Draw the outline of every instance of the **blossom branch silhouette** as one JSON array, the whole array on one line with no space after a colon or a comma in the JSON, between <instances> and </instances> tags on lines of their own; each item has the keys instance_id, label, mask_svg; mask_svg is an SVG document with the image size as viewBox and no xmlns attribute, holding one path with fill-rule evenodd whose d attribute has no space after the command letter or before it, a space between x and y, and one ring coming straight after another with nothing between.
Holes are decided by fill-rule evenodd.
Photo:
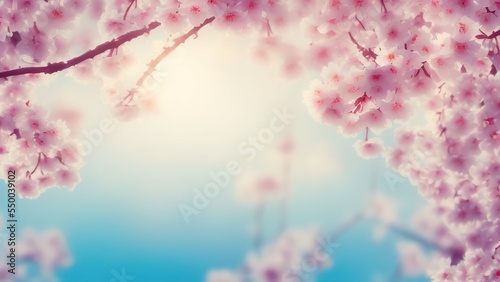
<instances>
[{"instance_id":1,"label":"blossom branch silhouette","mask_svg":"<svg viewBox=\"0 0 500 282\"><path fill-rule=\"evenodd\" d=\"M147 27L132 31L99 45L93 49L65 62L49 63L45 66L33 67L26 67L0 72L0 77L5 79L9 77L30 74L37 74L41 73L46 74L52 74L72 67L106 52L115 50L122 45L139 37L149 33L161 25L160 23L155 21L150 23ZM199 30L215 20L215 17L211 17L206 19L203 23L190 29L187 33L175 39L173 45L164 49L163 52L147 65L150 66L139 79L136 84L138 89L153 72L156 66L174 50L192 36L196 37Z\"/></svg>"},{"instance_id":2,"label":"blossom branch silhouette","mask_svg":"<svg viewBox=\"0 0 500 282\"><path fill-rule=\"evenodd\" d=\"M99 45L93 49L65 62L49 63L45 66L33 67L26 67L0 72L0 78L5 78L28 74L40 74L38 73L50 74L58 72L72 67L106 52L116 49L125 43L141 36L147 34L161 25L159 22L152 22L146 27L126 33L116 38Z\"/></svg>"}]
</instances>

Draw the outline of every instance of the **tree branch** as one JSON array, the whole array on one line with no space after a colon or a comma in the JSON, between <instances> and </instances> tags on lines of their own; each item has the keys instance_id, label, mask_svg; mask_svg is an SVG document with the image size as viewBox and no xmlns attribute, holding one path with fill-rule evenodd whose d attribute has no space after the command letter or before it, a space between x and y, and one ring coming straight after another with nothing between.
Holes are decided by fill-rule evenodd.
<instances>
[{"instance_id":1,"label":"tree branch","mask_svg":"<svg viewBox=\"0 0 500 282\"><path fill-rule=\"evenodd\" d=\"M481 30L480 29L481 34L474 36L478 39L493 39L497 37L498 36L500 36L500 29L496 31L495 30L492 34L488 35L486 34Z\"/></svg>"},{"instance_id":2,"label":"tree branch","mask_svg":"<svg viewBox=\"0 0 500 282\"><path fill-rule=\"evenodd\" d=\"M377 54L375 53L369 47L368 49L360 45L355 39L351 33L352 32L348 32L350 39L356 46L358 50L362 53L363 57L367 60L373 59L373 61L375 61L377 57Z\"/></svg>"},{"instance_id":3,"label":"tree branch","mask_svg":"<svg viewBox=\"0 0 500 282\"><path fill-rule=\"evenodd\" d=\"M35 67L29 67L21 68L0 72L0 78L7 78L13 76L28 74L34 74L41 73L50 74L64 70L74 66L86 60L91 59L109 50L115 49L125 43L150 32L161 25L159 22L152 22L146 27L126 33L112 40L99 45L92 50L88 51L81 55L65 62L49 63L45 66Z\"/></svg>"},{"instance_id":4,"label":"tree branch","mask_svg":"<svg viewBox=\"0 0 500 282\"><path fill-rule=\"evenodd\" d=\"M168 47L165 47L162 53L161 53L154 59L148 64L148 68L138 80L135 87L128 91L127 95L123 97L120 103L123 105L128 105L133 99L139 88L141 88L145 81L151 76L158 64L180 45L186 42L186 40L193 36L197 37L197 34L200 29L214 21L216 17L212 17L205 19L205 21L198 26L194 27L185 34L173 40L174 44Z\"/></svg>"},{"instance_id":5,"label":"tree branch","mask_svg":"<svg viewBox=\"0 0 500 282\"><path fill-rule=\"evenodd\" d=\"M134 3L136 4L136 8L137 6L137 0L130 0L130 3L125 12L123 18L123 20L126 20L126 18L130 10Z\"/></svg>"},{"instance_id":6,"label":"tree branch","mask_svg":"<svg viewBox=\"0 0 500 282\"><path fill-rule=\"evenodd\" d=\"M423 237L416 233L411 230L405 228L394 224L385 224L385 228L386 227L393 232L407 239L414 241L422 246L436 250L443 254L450 256L452 265L458 264L463 258L464 253L462 249L456 248L452 248L444 247Z\"/></svg>"},{"instance_id":7,"label":"tree branch","mask_svg":"<svg viewBox=\"0 0 500 282\"><path fill-rule=\"evenodd\" d=\"M437 251L445 255L450 256L452 265L456 265L463 260L464 250L458 247L446 247L442 246L435 242L429 240L414 231L393 223L382 223L380 224L392 232L408 240L415 242L423 247L432 249ZM337 240L347 231L356 225L363 220L367 218L364 210L361 210L353 214L351 218L339 227L328 234L328 242L331 243Z\"/></svg>"},{"instance_id":8,"label":"tree branch","mask_svg":"<svg viewBox=\"0 0 500 282\"><path fill-rule=\"evenodd\" d=\"M385 13L387 13L387 8L384 0L380 0L381 5L382 7L382 11Z\"/></svg>"},{"instance_id":9,"label":"tree branch","mask_svg":"<svg viewBox=\"0 0 500 282\"><path fill-rule=\"evenodd\" d=\"M136 83L136 87L141 87L145 81L154 71L157 65L165 58L174 50L180 45L184 43L190 37L194 35L196 37L199 30L210 23L214 21L215 17L211 17L206 19L203 23L198 26L194 27L189 31L185 34L175 39L174 40L174 44L164 49L162 53L160 54L153 60L148 64L148 68Z\"/></svg>"}]
</instances>

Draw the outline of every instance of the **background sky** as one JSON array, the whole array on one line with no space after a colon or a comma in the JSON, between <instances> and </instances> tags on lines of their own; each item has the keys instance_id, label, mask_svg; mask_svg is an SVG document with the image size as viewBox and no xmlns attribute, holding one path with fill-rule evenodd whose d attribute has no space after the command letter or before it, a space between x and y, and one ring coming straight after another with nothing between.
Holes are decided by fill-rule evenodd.
<instances>
[{"instance_id":1,"label":"background sky","mask_svg":"<svg viewBox=\"0 0 500 282\"><path fill-rule=\"evenodd\" d=\"M287 129L294 138L296 149L293 160L289 215L291 228L318 228L324 232L335 229L351 214L363 205L374 188L399 200L398 216L403 224L423 204L415 189L405 181L392 189L384 176L390 172L381 159L369 161L359 158L352 147L357 138L346 139L333 128L317 122L308 114L301 95L315 76L308 73L298 80L292 81L282 78L271 66L253 62L248 42L233 35L216 34L204 29L199 37L176 50L158 69L165 75L154 90L158 98L158 111L139 120L125 123L114 121L114 130L103 138L85 159L85 165L81 171L82 181L73 191L51 189L36 200L20 200L20 226L39 229L58 228L64 233L74 258L73 266L60 272L61 281L112 281L114 270L119 272L123 269L137 281L202 281L210 269L236 269L243 263L251 244L249 230L254 210L237 202L233 185L223 191L187 226L178 209L179 203L189 203L193 197L192 188L201 188L210 181L210 172L223 170L228 161L236 160L247 169L273 170L280 161L275 151L280 135L250 162L237 152L238 145L267 126L275 109L288 108L296 117ZM373 239L374 222L365 221L351 229L337 242L339 246L332 255L334 266L318 275L317 281L388 281L398 264L394 243L400 238L392 233L379 242ZM81 125L89 132L98 128L101 121L110 117L109 110L103 102L97 84L76 82L63 71L55 80L38 90L39 103L74 105L88 115ZM152 54L148 46L158 46L157 39L153 37L127 45L139 57L131 68L141 71ZM270 208L266 223L265 238L268 243L276 236L278 206ZM428 281L423 276L401 281ZM381 137L390 144L389 133ZM5 199L5 189L1 189L1 199Z\"/></svg>"}]
</instances>

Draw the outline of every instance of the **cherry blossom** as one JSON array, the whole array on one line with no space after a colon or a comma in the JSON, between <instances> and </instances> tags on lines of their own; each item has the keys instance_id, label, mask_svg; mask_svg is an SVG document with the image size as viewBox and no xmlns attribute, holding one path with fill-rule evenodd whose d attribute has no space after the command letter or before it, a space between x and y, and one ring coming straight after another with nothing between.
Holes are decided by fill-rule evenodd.
<instances>
[{"instance_id":1,"label":"cherry blossom","mask_svg":"<svg viewBox=\"0 0 500 282\"><path fill-rule=\"evenodd\" d=\"M78 172L83 164L79 143L80 130L37 101L37 87L49 82L45 77L72 67L70 76L97 81L113 115L126 122L150 110L151 101L144 92L144 82L168 54L207 27L245 37L259 59L270 63L288 78L296 78L309 72L315 78L303 92L304 103L315 119L334 128L347 137L359 138L353 145L359 156L368 159L383 155L388 166L407 178L420 194L434 206L433 217L439 217L438 239L463 248L465 256L442 255L428 272L434 281L496 281L499 267L490 257L500 246L498 213L500 186L500 83L497 72L500 67L500 16L499 1L448 0L436 1L352 0L327 1L233 0L205 1L201 0L105 1L47 1L17 0L2 3L0 22L0 177L5 180L8 170L17 170L20 197L34 199L52 187L74 188L80 180ZM157 31L166 39L166 47L150 62L144 62L144 73L134 81L120 81L119 76L136 58L124 44ZM281 183L270 176L256 178L239 191L252 206L280 194ZM97 31L95 36L83 35L98 46L78 55L82 47L73 40L73 28L93 22ZM282 270L279 259L255 256L254 269L274 269L261 275L273 275ZM394 136L394 144L384 144L381 138L370 136L384 132Z\"/></svg>"},{"instance_id":2,"label":"cherry blossom","mask_svg":"<svg viewBox=\"0 0 500 282\"><path fill-rule=\"evenodd\" d=\"M381 140L377 138L373 138L365 141L357 141L354 145L354 147L359 155L366 159L370 159L376 157L381 153L383 149Z\"/></svg>"}]
</instances>

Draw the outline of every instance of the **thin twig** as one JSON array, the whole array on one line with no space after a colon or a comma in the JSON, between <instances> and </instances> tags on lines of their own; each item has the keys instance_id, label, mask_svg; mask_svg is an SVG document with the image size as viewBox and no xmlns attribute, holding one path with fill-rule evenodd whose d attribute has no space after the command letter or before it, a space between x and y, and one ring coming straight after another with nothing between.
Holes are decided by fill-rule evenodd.
<instances>
[{"instance_id":1,"label":"thin twig","mask_svg":"<svg viewBox=\"0 0 500 282\"><path fill-rule=\"evenodd\" d=\"M356 41L351 32L348 32L350 39L356 46L358 50L362 53L363 57L368 60L373 59L373 61L375 61L378 55L369 48L366 48L362 46Z\"/></svg>"},{"instance_id":2,"label":"thin twig","mask_svg":"<svg viewBox=\"0 0 500 282\"><path fill-rule=\"evenodd\" d=\"M36 171L39 166L41 161L42 154L41 152L38 154L38 158L37 163L33 170L29 173L29 177L31 180L31 177Z\"/></svg>"},{"instance_id":3,"label":"thin twig","mask_svg":"<svg viewBox=\"0 0 500 282\"><path fill-rule=\"evenodd\" d=\"M493 39L497 37L498 36L500 36L500 29L496 31L495 31L491 34L490 35L486 35L482 30L480 30L481 34L474 36L478 39Z\"/></svg>"},{"instance_id":4,"label":"thin twig","mask_svg":"<svg viewBox=\"0 0 500 282\"><path fill-rule=\"evenodd\" d=\"M364 30L366 31L366 29L364 25L359 19L356 15L355 18L360 25L363 29Z\"/></svg>"},{"instance_id":5,"label":"thin twig","mask_svg":"<svg viewBox=\"0 0 500 282\"><path fill-rule=\"evenodd\" d=\"M136 7L137 5L137 0L131 0L129 5L126 10L123 17L123 20L126 20L126 18L130 10L134 3L136 3Z\"/></svg>"},{"instance_id":6,"label":"thin twig","mask_svg":"<svg viewBox=\"0 0 500 282\"><path fill-rule=\"evenodd\" d=\"M164 49L162 53L159 55L152 61L148 64L148 68L136 83L137 87L141 87L145 81L154 71L157 65L174 50L180 45L184 43L188 38L194 35L196 37L199 30L208 24L214 21L215 17L211 17L206 19L203 23L198 26L194 27L189 31L185 34L175 39L173 45Z\"/></svg>"},{"instance_id":7,"label":"thin twig","mask_svg":"<svg viewBox=\"0 0 500 282\"><path fill-rule=\"evenodd\" d=\"M382 11L383 13L387 13L387 8L384 0L380 0L381 5L382 7Z\"/></svg>"},{"instance_id":8,"label":"thin twig","mask_svg":"<svg viewBox=\"0 0 500 282\"><path fill-rule=\"evenodd\" d=\"M173 51L179 46L184 43L192 36L197 37L197 34L200 29L214 21L216 17L212 17L205 19L205 21L198 26L194 27L185 34L173 40L174 44L170 46L165 48L158 56L149 63L147 69L137 81L135 87L128 91L128 94L122 98L121 103L123 105L125 105L132 101L135 94L138 90L144 83L152 74L159 63L164 59Z\"/></svg>"}]
</instances>

